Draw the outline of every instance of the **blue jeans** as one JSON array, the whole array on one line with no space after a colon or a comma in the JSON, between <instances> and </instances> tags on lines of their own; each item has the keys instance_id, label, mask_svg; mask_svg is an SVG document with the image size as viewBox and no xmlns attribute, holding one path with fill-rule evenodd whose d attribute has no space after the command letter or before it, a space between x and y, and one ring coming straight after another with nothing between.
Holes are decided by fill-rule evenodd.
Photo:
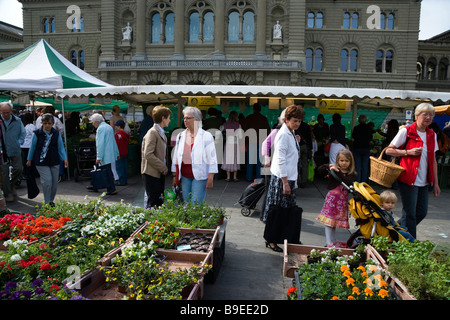
<instances>
[{"instance_id":1,"label":"blue jeans","mask_svg":"<svg viewBox=\"0 0 450 320\"><path fill-rule=\"evenodd\" d=\"M409 186L408 184L398 181L399 190L401 195L403 208L402 209L402 216L399 222L400 226L405 226L410 234L415 238L417 238L416 233L416 226L426 217L428 209L428 185L423 187L413 186Z\"/></svg>"},{"instance_id":2,"label":"blue jeans","mask_svg":"<svg viewBox=\"0 0 450 320\"><path fill-rule=\"evenodd\" d=\"M198 180L190 178L182 177L181 181L181 185L183 194L184 201L187 202L195 202L199 203L203 202L206 196L206 188L207 180Z\"/></svg>"},{"instance_id":3,"label":"blue jeans","mask_svg":"<svg viewBox=\"0 0 450 320\"><path fill-rule=\"evenodd\" d=\"M117 159L116 162L116 170L119 177L118 182L119 180L119 184L123 185L127 184L128 168L127 156Z\"/></svg>"},{"instance_id":4,"label":"blue jeans","mask_svg":"<svg viewBox=\"0 0 450 320\"><path fill-rule=\"evenodd\" d=\"M356 181L360 182L368 182L369 167L370 153L370 149L366 148L356 148L353 150L353 154L355 162L355 169L357 173Z\"/></svg>"}]
</instances>

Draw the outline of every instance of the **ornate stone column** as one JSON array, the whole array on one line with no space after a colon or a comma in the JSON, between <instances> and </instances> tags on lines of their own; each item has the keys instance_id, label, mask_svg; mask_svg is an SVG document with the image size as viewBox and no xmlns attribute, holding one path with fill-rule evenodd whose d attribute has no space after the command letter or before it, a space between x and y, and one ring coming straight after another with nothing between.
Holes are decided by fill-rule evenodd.
<instances>
[{"instance_id":1,"label":"ornate stone column","mask_svg":"<svg viewBox=\"0 0 450 320\"><path fill-rule=\"evenodd\" d=\"M146 20L146 0L136 0L137 6L136 37L136 52L132 59L133 60L147 60L146 51L146 32L145 27L146 23L145 18Z\"/></svg>"},{"instance_id":2,"label":"ornate stone column","mask_svg":"<svg viewBox=\"0 0 450 320\"><path fill-rule=\"evenodd\" d=\"M184 49L185 33L185 16L184 14L185 0L176 0L175 7L175 23L174 46L174 52L172 58L178 60L183 60L185 57Z\"/></svg>"},{"instance_id":3,"label":"ornate stone column","mask_svg":"<svg viewBox=\"0 0 450 320\"><path fill-rule=\"evenodd\" d=\"M225 1L216 1L215 15L214 32L214 40L215 50L212 56L212 59L222 60L225 59L224 49L225 35Z\"/></svg>"},{"instance_id":4,"label":"ornate stone column","mask_svg":"<svg viewBox=\"0 0 450 320\"><path fill-rule=\"evenodd\" d=\"M256 44L255 59L267 59L266 50L266 41L267 19L267 0L258 0L257 14L256 19L257 17L256 32Z\"/></svg>"}]
</instances>

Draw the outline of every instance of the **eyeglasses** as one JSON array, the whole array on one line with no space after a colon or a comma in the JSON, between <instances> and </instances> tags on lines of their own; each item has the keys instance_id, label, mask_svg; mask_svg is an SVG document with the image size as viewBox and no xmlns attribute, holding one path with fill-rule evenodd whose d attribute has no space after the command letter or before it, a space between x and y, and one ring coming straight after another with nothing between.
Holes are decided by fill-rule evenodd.
<instances>
[{"instance_id":1,"label":"eyeglasses","mask_svg":"<svg viewBox=\"0 0 450 320\"><path fill-rule=\"evenodd\" d=\"M426 117L433 118L433 115L429 113L421 113L420 115L426 118Z\"/></svg>"},{"instance_id":2,"label":"eyeglasses","mask_svg":"<svg viewBox=\"0 0 450 320\"><path fill-rule=\"evenodd\" d=\"M183 121L184 120L187 120L194 119L194 117L184 117Z\"/></svg>"}]
</instances>

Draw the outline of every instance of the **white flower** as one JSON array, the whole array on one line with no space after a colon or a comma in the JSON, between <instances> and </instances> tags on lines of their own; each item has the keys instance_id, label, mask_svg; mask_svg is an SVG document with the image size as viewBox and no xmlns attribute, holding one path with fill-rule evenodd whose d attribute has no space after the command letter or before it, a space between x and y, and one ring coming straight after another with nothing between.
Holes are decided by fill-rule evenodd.
<instances>
[{"instance_id":1,"label":"white flower","mask_svg":"<svg viewBox=\"0 0 450 320\"><path fill-rule=\"evenodd\" d=\"M14 262L21 260L22 260L22 258L19 254L15 254L11 256L10 260Z\"/></svg>"}]
</instances>

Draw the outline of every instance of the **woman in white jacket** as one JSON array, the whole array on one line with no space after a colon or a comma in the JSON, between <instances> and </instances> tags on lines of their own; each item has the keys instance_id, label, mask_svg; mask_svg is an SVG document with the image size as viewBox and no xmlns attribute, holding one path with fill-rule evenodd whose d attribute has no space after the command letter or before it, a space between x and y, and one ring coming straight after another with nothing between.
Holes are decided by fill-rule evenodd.
<instances>
[{"instance_id":1,"label":"woman in white jacket","mask_svg":"<svg viewBox=\"0 0 450 320\"><path fill-rule=\"evenodd\" d=\"M304 112L301 106L292 105L286 108L284 123L276 134L273 150L273 155L270 169L271 173L271 179L269 184L265 210L265 215L271 205L276 205L284 208L294 206L296 203L295 191L298 171L298 166L299 152L300 148L298 139L295 134L295 130L299 127L304 116ZM266 246L276 252L282 252L282 250L277 244L266 241ZM266 221L266 228L271 229L270 222Z\"/></svg>"},{"instance_id":2,"label":"woman in white jacket","mask_svg":"<svg viewBox=\"0 0 450 320\"><path fill-rule=\"evenodd\" d=\"M176 142L173 153L172 169L173 175L173 184L176 185L181 182L184 200L187 202L203 202L206 196L206 190L213 187L214 174L218 172L218 168L216 152L213 136L208 132L202 129L202 115L200 109L193 107L186 107L183 111L185 130L177 135Z\"/></svg>"}]
</instances>

